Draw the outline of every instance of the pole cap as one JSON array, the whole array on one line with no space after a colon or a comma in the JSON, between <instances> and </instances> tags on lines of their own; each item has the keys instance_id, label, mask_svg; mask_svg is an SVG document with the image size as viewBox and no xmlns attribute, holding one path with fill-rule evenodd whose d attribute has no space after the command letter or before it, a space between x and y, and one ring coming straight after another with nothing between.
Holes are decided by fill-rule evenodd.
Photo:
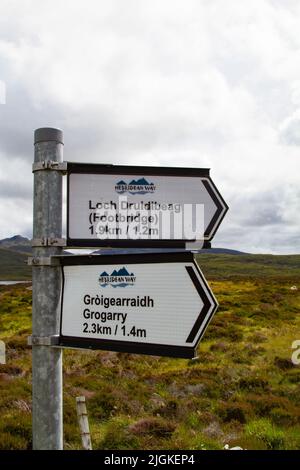
<instances>
[{"instance_id":1,"label":"pole cap","mask_svg":"<svg viewBox=\"0 0 300 470\"><path fill-rule=\"evenodd\" d=\"M45 128L39 128L34 131L34 144L41 142L52 141L54 141L58 143L64 144L63 137L63 131L59 129L53 128L43 127Z\"/></svg>"}]
</instances>

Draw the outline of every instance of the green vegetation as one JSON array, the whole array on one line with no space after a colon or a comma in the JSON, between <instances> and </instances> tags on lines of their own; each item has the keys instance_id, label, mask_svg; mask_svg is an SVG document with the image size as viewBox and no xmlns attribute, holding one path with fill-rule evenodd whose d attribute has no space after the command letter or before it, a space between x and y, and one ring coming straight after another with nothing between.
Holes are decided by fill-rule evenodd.
<instances>
[{"instance_id":1,"label":"green vegetation","mask_svg":"<svg viewBox=\"0 0 300 470\"><path fill-rule=\"evenodd\" d=\"M291 363L292 342L300 338L300 256L258 256L199 255L198 261L220 304L219 309L208 328L199 348L199 357L194 360L174 359L100 351L86 351L66 350L64 354L64 436L66 449L76 449L81 447L76 415L75 396L86 395L93 445L97 449L223 449L225 444L251 449L300 449L300 367ZM31 350L25 344L30 333L31 291L20 285L14 286L0 286L0 338L7 342L7 365L0 365L0 449L25 449L31 447Z\"/></svg>"}]
</instances>

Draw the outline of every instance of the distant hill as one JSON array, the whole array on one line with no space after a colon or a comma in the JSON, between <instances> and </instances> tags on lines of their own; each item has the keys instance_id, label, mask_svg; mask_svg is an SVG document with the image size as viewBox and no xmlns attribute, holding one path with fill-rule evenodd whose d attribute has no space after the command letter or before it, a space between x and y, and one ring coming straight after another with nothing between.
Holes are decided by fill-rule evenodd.
<instances>
[{"instance_id":1,"label":"distant hill","mask_svg":"<svg viewBox=\"0 0 300 470\"><path fill-rule=\"evenodd\" d=\"M0 280L31 280L31 268L27 264L27 260L28 256L24 253L20 253L20 252L2 248L0 246Z\"/></svg>"},{"instance_id":2,"label":"distant hill","mask_svg":"<svg viewBox=\"0 0 300 470\"><path fill-rule=\"evenodd\" d=\"M27 238L20 235L15 235L15 236L8 238L7 238L0 240L0 248L9 249L20 252L29 253L31 253L32 249L31 244L31 240Z\"/></svg>"},{"instance_id":3,"label":"distant hill","mask_svg":"<svg viewBox=\"0 0 300 470\"><path fill-rule=\"evenodd\" d=\"M300 255L268 255L244 254L236 250L231 250L219 248L204 250L195 254L198 263L205 276L209 279L224 279L242 277L246 277L251 278L271 276L278 277L286 276L291 278L300 276ZM26 265L28 254L17 251L14 248L22 245L13 245L9 248L3 248L0 245L0 280L27 280L31 279L31 268ZM113 249L95 251L94 254L120 254L133 253L133 250L125 249L118 250ZM151 252L149 249L140 249L134 251L142 253ZM66 255L71 253L64 251ZM161 250L151 250L154 251L163 251Z\"/></svg>"},{"instance_id":4,"label":"distant hill","mask_svg":"<svg viewBox=\"0 0 300 470\"><path fill-rule=\"evenodd\" d=\"M20 235L14 235L14 236L2 239L1 241L0 239L0 245L12 246L15 245L23 244L28 245L30 244L30 240L26 237L24 237Z\"/></svg>"},{"instance_id":5,"label":"distant hill","mask_svg":"<svg viewBox=\"0 0 300 470\"><path fill-rule=\"evenodd\" d=\"M279 277L296 278L295 284L299 283L300 269L300 255L289 255L241 254L240 256L222 253L214 254L199 253L195 255L197 263L203 272L206 278L211 279L236 279L247 278L249 279Z\"/></svg>"},{"instance_id":6,"label":"distant hill","mask_svg":"<svg viewBox=\"0 0 300 470\"><path fill-rule=\"evenodd\" d=\"M209 249L204 249L195 251L198 253L213 254L219 254L238 255L250 255L250 253L240 251L231 249L221 248L213 248Z\"/></svg>"},{"instance_id":7,"label":"distant hill","mask_svg":"<svg viewBox=\"0 0 300 470\"><path fill-rule=\"evenodd\" d=\"M141 248L133 249L135 248L128 249L124 248L118 249L110 248L112 249L103 249L95 251L94 254L121 254L140 253L163 252L168 251L166 248ZM210 248L212 249L191 250L196 253L203 254L218 254L239 255L247 255L250 253L241 252L241 251L222 248ZM170 249L169 251L183 251L183 249Z\"/></svg>"},{"instance_id":8,"label":"distant hill","mask_svg":"<svg viewBox=\"0 0 300 470\"><path fill-rule=\"evenodd\" d=\"M300 273L300 255L282 255L278 256L272 255L260 255L244 253L238 250L234 250L223 248L213 248L195 251L196 258L201 268L206 276L216 278L227 278L239 276L260 276L271 275L276 276L284 271L293 276ZM32 252L31 245L31 241L27 238L20 235L16 235L12 237L0 240L0 280L22 280L31 279L31 268L26 265L27 257ZM149 253L153 252L165 252L165 249L151 249L147 248L131 249L126 248L120 249L111 248L109 249L103 249L92 252L99 255L112 254ZM63 254L68 255L72 254L64 250ZM173 252L182 251L181 249L174 249Z\"/></svg>"},{"instance_id":9,"label":"distant hill","mask_svg":"<svg viewBox=\"0 0 300 470\"><path fill-rule=\"evenodd\" d=\"M32 253L31 240L20 235L16 235L14 236L0 240L0 280L24 280L31 279L31 267L27 266L27 259ZM63 255L71 255L73 254L67 251L63 251Z\"/></svg>"},{"instance_id":10,"label":"distant hill","mask_svg":"<svg viewBox=\"0 0 300 470\"><path fill-rule=\"evenodd\" d=\"M26 253L32 253L31 240L27 238L20 235L16 235L12 237L0 240L0 248L9 249L15 251ZM93 253L98 254L115 254L117 253L122 254L150 252L163 252L167 250L164 248L149 249L149 248L128 249L124 248L118 249L112 248L103 250L105 249L98 250ZM212 248L210 249L195 250L196 253L209 254L218 254L241 255L249 254L241 251L223 248ZM173 251L182 251L182 249L174 249ZM70 253L65 252L66 255Z\"/></svg>"}]
</instances>

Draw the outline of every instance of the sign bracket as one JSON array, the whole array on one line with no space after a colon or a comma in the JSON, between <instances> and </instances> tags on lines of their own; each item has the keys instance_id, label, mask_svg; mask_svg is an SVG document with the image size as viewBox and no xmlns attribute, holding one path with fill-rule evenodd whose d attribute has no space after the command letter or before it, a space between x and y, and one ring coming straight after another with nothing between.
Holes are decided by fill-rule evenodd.
<instances>
[{"instance_id":1,"label":"sign bracket","mask_svg":"<svg viewBox=\"0 0 300 470\"><path fill-rule=\"evenodd\" d=\"M68 167L68 163L67 161L59 162L51 160L47 160L47 161L43 160L38 162L33 163L32 168L32 172L42 171L47 170L47 171L52 170L58 171L65 175L67 174Z\"/></svg>"},{"instance_id":2,"label":"sign bracket","mask_svg":"<svg viewBox=\"0 0 300 470\"><path fill-rule=\"evenodd\" d=\"M66 240L65 238L61 238L43 237L41 238L37 238L33 239L31 244L33 248L34 247L49 247L53 246L58 247L66 247Z\"/></svg>"},{"instance_id":3,"label":"sign bracket","mask_svg":"<svg viewBox=\"0 0 300 470\"><path fill-rule=\"evenodd\" d=\"M54 257L50 256L51 257L29 257L28 260L28 265L33 267L37 267L46 266L55 267L60 266L60 261L58 257Z\"/></svg>"}]
</instances>

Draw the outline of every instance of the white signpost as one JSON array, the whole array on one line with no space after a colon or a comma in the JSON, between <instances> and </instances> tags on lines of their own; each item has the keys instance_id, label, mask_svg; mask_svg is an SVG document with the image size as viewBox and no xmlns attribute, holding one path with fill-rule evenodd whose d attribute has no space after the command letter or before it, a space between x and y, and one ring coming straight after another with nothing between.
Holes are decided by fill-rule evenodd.
<instances>
[{"instance_id":1,"label":"white signpost","mask_svg":"<svg viewBox=\"0 0 300 470\"><path fill-rule=\"evenodd\" d=\"M201 247L209 245L228 208L210 177L209 169L145 167L82 164L63 161L63 133L60 129L40 128L35 131L33 238L33 256L29 262L33 268L33 296L32 335L29 342L32 346L32 385L33 449L63 449L62 382L62 347L87 348L187 358L195 357L197 346L217 308L217 302L191 253L184 252L119 255L61 256L64 247L173 247L185 248L187 243L200 241ZM62 178L67 174L67 239L62 239Z\"/></svg>"},{"instance_id":2,"label":"white signpost","mask_svg":"<svg viewBox=\"0 0 300 470\"><path fill-rule=\"evenodd\" d=\"M169 254L153 254L62 257L63 271L63 285L61 323L59 342L60 346L89 348L178 357L194 357L196 348L217 307L217 302L192 255L188 251Z\"/></svg>"},{"instance_id":3,"label":"white signpost","mask_svg":"<svg viewBox=\"0 0 300 470\"><path fill-rule=\"evenodd\" d=\"M173 246L184 247L186 243L198 241L206 243L212 239L228 208L209 175L209 169L145 167L81 164L68 162L67 242L68 246L126 246L130 247Z\"/></svg>"}]
</instances>

